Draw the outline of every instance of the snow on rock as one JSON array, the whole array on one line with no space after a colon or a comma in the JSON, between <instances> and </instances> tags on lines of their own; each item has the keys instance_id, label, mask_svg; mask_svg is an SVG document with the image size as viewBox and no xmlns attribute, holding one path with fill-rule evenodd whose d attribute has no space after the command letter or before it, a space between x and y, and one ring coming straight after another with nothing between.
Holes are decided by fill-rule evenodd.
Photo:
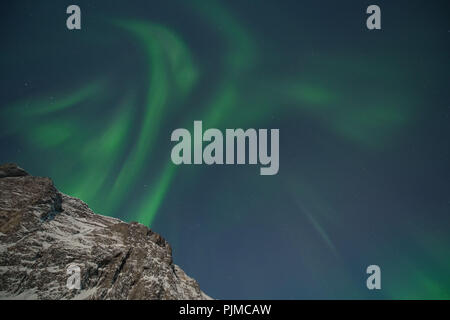
<instances>
[{"instance_id":1,"label":"snow on rock","mask_svg":"<svg viewBox=\"0 0 450 320\"><path fill-rule=\"evenodd\" d=\"M22 169L12 164L0 165L0 299L211 299L201 291L197 282L185 274L172 260L171 248L166 240L143 225L136 223L126 223L117 219L96 214L81 200L59 193L49 178L35 177L29 175ZM70 265L77 265L80 269L80 289L69 289L66 284L69 277L67 270Z\"/></svg>"}]
</instances>

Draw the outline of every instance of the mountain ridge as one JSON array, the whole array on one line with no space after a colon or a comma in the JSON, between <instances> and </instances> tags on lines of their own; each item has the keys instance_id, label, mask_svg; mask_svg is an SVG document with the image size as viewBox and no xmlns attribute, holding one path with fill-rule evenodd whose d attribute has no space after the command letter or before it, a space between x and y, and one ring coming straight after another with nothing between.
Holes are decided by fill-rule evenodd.
<instances>
[{"instance_id":1,"label":"mountain ridge","mask_svg":"<svg viewBox=\"0 0 450 320\"><path fill-rule=\"evenodd\" d=\"M143 225L136 222L127 223L115 218L95 214L82 200L58 192L50 178L32 176L15 164L0 164L0 299L190 299L212 299L201 291L197 282L185 274L181 268L173 263L171 246L164 238ZM80 288L70 289L68 283L70 275L69 266L79 266Z\"/></svg>"}]
</instances>

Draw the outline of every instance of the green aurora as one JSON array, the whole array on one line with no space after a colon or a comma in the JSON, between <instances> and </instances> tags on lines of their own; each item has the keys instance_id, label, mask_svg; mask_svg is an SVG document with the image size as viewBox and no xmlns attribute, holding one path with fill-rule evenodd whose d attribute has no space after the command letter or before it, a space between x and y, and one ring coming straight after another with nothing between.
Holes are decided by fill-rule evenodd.
<instances>
[{"instance_id":1,"label":"green aurora","mask_svg":"<svg viewBox=\"0 0 450 320\"><path fill-rule=\"evenodd\" d=\"M200 283L206 283L205 291L217 298L336 298L450 299L450 240L448 231L450 204L415 204L411 194L401 192L396 199L395 177L382 179L383 174L398 174L398 180L421 169L426 160L412 160L408 165L399 153L407 145L420 154L433 151L413 141L429 130L430 92L442 93L441 87L448 87L448 78L439 66L446 58L439 46L448 49L448 36L416 35L425 45L413 52L408 48L414 40L403 37L403 29L372 37L363 30L356 30L352 47L336 44L332 37L344 38L345 28L332 31L324 39L324 31L308 20L314 27L310 33L303 25L294 33L295 19L288 14L288 1L268 22L253 14L249 4L194 1L187 3L176 2L178 8L171 16L162 9L146 16L135 9L120 11L125 2L98 15L95 25L82 31L83 35L65 42L75 41L80 56L70 51L67 58L79 63L85 56L94 61L104 55L105 61L85 72L70 68L67 73L76 77L58 83L49 81L32 90L10 95L1 109L1 141L19 154L2 153L2 161L15 161L35 174L50 176L61 191L84 200L95 212L145 224L166 236L179 252L186 249L185 221L196 224L204 215L193 218L196 210L209 212L210 218L198 223L210 231L199 232L202 241L215 243L225 230L235 229L238 236L241 225L262 230L248 233L248 237L256 237L273 224L276 231L260 246L268 246L278 233L288 256L297 253L300 257L293 264L305 273L291 282L281 276L274 288L259 288L257 271L239 288L237 297L230 296L231 289L220 290L223 281L235 286L263 260L243 257L232 240L226 258L242 265L241 274L230 279L219 273L222 269L215 264L218 273L202 273L195 265L217 259L214 248L196 248L189 252L197 262L189 262L186 256L176 257ZM280 128L281 148L280 173L276 178L263 180L253 168L219 168L177 167L170 162L170 131L180 127L191 128L193 120L202 120L205 127L230 128ZM2 65L3 74L13 74L4 62L32 64L38 59L45 59L54 44L29 41L16 58L13 44L5 47ZM370 251L385 271L381 294L371 294L364 286L364 264ZM264 25L278 23L286 33L278 37ZM261 15L275 9L276 3L261 5ZM175 211L182 211L195 210L183 218L170 215ZM56 69L65 63L51 60L47 63ZM388 207L375 219L372 210ZM286 42L295 33L301 41ZM448 93L438 101L449 102ZM30 47L37 51L33 57L28 52ZM95 10L81 3L82 10ZM379 207L366 208L375 202ZM270 270L278 270L275 263Z\"/></svg>"}]
</instances>

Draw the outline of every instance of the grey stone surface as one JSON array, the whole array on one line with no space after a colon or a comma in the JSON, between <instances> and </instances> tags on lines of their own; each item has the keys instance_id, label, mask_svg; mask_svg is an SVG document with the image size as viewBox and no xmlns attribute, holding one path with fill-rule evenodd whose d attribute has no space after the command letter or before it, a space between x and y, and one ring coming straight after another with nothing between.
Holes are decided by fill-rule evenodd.
<instances>
[{"instance_id":1,"label":"grey stone surface","mask_svg":"<svg viewBox=\"0 0 450 320\"><path fill-rule=\"evenodd\" d=\"M58 192L49 178L29 176L25 171L12 164L0 166L0 299L211 299L200 290L196 281L186 275L183 270L173 263L171 248L165 239L145 226L137 223L126 223L117 219L96 214L82 201ZM66 285L68 277L67 269L72 263L80 267L81 289L69 289Z\"/></svg>"}]
</instances>

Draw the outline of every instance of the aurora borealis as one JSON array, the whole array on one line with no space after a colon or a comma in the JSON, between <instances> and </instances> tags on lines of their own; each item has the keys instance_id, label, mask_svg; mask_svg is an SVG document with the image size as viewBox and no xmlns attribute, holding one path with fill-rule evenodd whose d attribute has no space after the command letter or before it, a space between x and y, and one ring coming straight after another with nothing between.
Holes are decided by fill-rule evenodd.
<instances>
[{"instance_id":1,"label":"aurora borealis","mask_svg":"<svg viewBox=\"0 0 450 320\"><path fill-rule=\"evenodd\" d=\"M175 262L202 285L203 291L218 299L262 298L271 299L327 298L412 299L450 299L450 182L449 6L443 1L377 1L382 10L382 31L368 31L365 26L367 2L353 3L337 1L75 1L82 10L82 30L69 32L65 27L67 1L18 1L5 2L1 20L2 38L0 132L1 162L15 162L34 175L51 177L60 191L83 200L97 213L143 223L165 237L173 245ZM276 176L260 176L255 166L174 166L170 160L170 133L177 128L191 128L194 120L202 120L205 128L280 128L280 170ZM382 291L367 291L365 268L372 263L382 267Z\"/></svg>"}]
</instances>

